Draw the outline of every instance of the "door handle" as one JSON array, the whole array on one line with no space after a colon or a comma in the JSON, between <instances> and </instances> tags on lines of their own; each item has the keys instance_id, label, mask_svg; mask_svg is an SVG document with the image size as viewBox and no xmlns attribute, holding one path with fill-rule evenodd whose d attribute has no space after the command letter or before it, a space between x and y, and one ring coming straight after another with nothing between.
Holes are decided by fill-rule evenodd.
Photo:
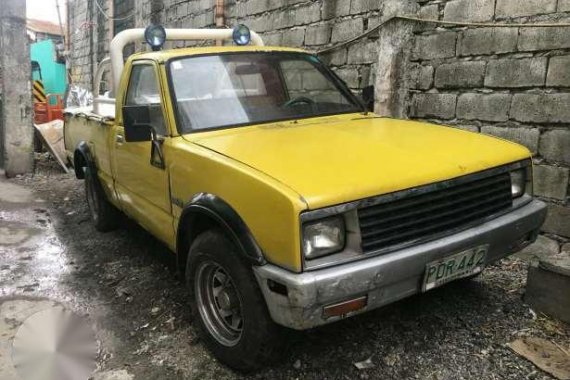
<instances>
[{"instance_id":1,"label":"door handle","mask_svg":"<svg viewBox=\"0 0 570 380\"><path fill-rule=\"evenodd\" d=\"M116 143L121 144L124 142L124 138L123 135L117 134L116 137Z\"/></svg>"}]
</instances>

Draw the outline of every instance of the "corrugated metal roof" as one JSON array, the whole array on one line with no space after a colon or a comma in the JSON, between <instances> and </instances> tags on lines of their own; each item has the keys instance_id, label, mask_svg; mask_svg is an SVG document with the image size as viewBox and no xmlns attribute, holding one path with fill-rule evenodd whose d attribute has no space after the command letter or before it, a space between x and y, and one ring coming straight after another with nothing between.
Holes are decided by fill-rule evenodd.
<instances>
[{"instance_id":1,"label":"corrugated metal roof","mask_svg":"<svg viewBox=\"0 0 570 380\"><path fill-rule=\"evenodd\" d=\"M61 28L58 24L47 21L32 19L27 19L27 29L37 33L43 33L53 35L62 36Z\"/></svg>"}]
</instances>

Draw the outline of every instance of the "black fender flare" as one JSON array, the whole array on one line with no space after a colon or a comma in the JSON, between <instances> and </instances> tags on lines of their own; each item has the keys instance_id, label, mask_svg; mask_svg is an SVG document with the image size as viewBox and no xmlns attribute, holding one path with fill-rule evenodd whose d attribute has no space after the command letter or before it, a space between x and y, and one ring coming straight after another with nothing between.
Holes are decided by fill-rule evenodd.
<instances>
[{"instance_id":1,"label":"black fender flare","mask_svg":"<svg viewBox=\"0 0 570 380\"><path fill-rule=\"evenodd\" d=\"M185 234L190 234L190 239L194 238L198 235L192 232L192 220L198 217L206 217L215 222L216 226L221 228L224 233L237 245L240 256L253 265L257 266L266 264L267 262L261 249L246 224L236 211L226 202L221 198L215 195L207 193L199 193L194 196L183 208L179 221L177 232L177 259L179 267L183 272L185 262L191 241L185 242L188 238ZM195 229L200 230L199 226Z\"/></svg>"},{"instance_id":2,"label":"black fender flare","mask_svg":"<svg viewBox=\"0 0 570 380\"><path fill-rule=\"evenodd\" d=\"M97 172L91 151L89 145L84 141L80 141L77 145L74 152L73 164L76 178L80 179L84 179L85 175L82 169L81 160L85 161L85 165L94 173Z\"/></svg>"}]
</instances>

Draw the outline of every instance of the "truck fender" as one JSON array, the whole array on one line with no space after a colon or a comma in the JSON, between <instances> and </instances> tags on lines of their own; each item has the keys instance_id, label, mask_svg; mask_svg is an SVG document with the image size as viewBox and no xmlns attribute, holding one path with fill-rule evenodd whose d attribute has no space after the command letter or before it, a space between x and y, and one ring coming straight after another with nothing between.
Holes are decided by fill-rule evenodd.
<instances>
[{"instance_id":1,"label":"truck fender","mask_svg":"<svg viewBox=\"0 0 570 380\"><path fill-rule=\"evenodd\" d=\"M257 266L267 264L263 253L249 229L245 223L234 209L226 202L216 195L204 193L198 193L183 208L177 231L177 254L178 268L183 272L185 268L188 251L194 239L202 232L212 227L221 229L234 243L238 249L239 255L250 263Z\"/></svg>"},{"instance_id":2,"label":"truck fender","mask_svg":"<svg viewBox=\"0 0 570 380\"><path fill-rule=\"evenodd\" d=\"M94 161L89 146L84 140L78 143L74 153L73 165L75 173L77 179L84 179L85 175L82 167L89 167L94 173L98 172L96 170Z\"/></svg>"}]
</instances>

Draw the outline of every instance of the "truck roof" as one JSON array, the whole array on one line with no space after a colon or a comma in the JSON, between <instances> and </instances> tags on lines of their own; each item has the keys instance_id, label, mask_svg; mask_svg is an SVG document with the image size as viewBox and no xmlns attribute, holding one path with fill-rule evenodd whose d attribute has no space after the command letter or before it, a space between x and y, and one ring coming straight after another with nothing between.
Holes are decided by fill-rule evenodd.
<instances>
[{"instance_id":1,"label":"truck roof","mask_svg":"<svg viewBox=\"0 0 570 380\"><path fill-rule=\"evenodd\" d=\"M191 47L174 49L170 49L153 52L146 52L136 53L131 56L134 59L150 59L158 61L164 61L179 57L210 54L240 52L285 52L310 53L305 50L296 48L280 47L256 46L207 46L205 47Z\"/></svg>"}]
</instances>

